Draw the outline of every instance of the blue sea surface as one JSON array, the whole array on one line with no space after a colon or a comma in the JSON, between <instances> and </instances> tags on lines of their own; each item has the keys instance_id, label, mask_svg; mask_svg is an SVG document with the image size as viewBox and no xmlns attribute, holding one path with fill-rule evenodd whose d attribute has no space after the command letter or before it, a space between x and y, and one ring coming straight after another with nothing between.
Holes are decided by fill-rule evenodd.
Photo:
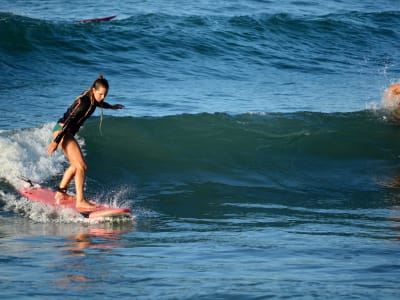
<instances>
[{"instance_id":1,"label":"blue sea surface","mask_svg":"<svg viewBox=\"0 0 400 300\"><path fill-rule=\"evenodd\" d=\"M398 121L383 100L386 87L400 80L400 3L388 0L342 1L249 0L243 1L122 1L17 1L3 0L0 5L0 296L5 299L82 299L251 299L399 299L400 207L400 130ZM86 196L108 205L128 207L134 211L134 219L115 222L91 221L64 209L56 210L24 199L17 191L25 184L18 177L25 176L45 187L55 188L68 164L60 151L50 158L46 152L53 126L76 97L102 73L111 83L106 102L124 104L125 110L105 110L101 129L98 111L77 134L88 164ZM81 20L117 16L109 21L85 23Z\"/></svg>"}]
</instances>

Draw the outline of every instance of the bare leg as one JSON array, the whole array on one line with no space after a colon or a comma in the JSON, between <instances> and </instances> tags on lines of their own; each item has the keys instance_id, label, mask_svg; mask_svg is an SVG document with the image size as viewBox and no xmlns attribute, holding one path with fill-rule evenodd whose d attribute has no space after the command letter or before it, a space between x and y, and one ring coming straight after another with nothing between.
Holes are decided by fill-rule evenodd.
<instances>
[{"instance_id":1,"label":"bare leg","mask_svg":"<svg viewBox=\"0 0 400 300\"><path fill-rule=\"evenodd\" d=\"M74 167L70 166L64 173L62 180L60 184L61 189L62 188L67 187L75 175L76 171Z\"/></svg>"},{"instance_id":2,"label":"bare leg","mask_svg":"<svg viewBox=\"0 0 400 300\"><path fill-rule=\"evenodd\" d=\"M91 208L95 207L95 205L85 200L84 193L85 174L87 166L80 148L79 145L73 136L66 134L61 143L62 150L69 161L71 165L66 171L60 184L67 184L71 181L73 177L75 178L76 198L76 207L81 208Z\"/></svg>"},{"instance_id":3,"label":"bare leg","mask_svg":"<svg viewBox=\"0 0 400 300\"><path fill-rule=\"evenodd\" d=\"M66 189L71 181L75 175L76 171L74 167L72 166L70 166L65 172L59 186L62 189ZM69 196L67 194L67 198L65 194L60 192L56 192L56 199L59 199L68 200ZM66 198L68 199L65 199Z\"/></svg>"}]
</instances>

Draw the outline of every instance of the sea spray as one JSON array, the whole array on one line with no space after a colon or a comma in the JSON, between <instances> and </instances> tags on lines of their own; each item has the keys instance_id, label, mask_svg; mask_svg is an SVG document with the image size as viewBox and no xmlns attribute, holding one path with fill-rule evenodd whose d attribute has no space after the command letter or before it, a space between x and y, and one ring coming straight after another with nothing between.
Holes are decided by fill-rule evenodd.
<instances>
[{"instance_id":1,"label":"sea spray","mask_svg":"<svg viewBox=\"0 0 400 300\"><path fill-rule=\"evenodd\" d=\"M47 146L51 139L51 130L54 124L47 124L36 128L32 128L4 131L0 132L0 147L2 150L0 153L0 177L6 180L17 188L22 187L23 183L19 177L23 176L28 178L35 182L42 182L49 179L53 176L62 172L65 160L60 150L50 157L47 153Z\"/></svg>"}]
</instances>

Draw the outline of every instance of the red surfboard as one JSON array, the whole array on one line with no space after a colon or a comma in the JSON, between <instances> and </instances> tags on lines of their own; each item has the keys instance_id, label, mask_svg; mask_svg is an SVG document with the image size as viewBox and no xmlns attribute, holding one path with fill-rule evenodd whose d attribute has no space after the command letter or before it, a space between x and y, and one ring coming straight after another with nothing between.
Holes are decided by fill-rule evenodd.
<instances>
[{"instance_id":1,"label":"red surfboard","mask_svg":"<svg viewBox=\"0 0 400 300\"><path fill-rule=\"evenodd\" d=\"M55 199L55 192L51 190L38 187L31 187L29 188L24 188L19 191L21 195L25 197L29 200L46 204L51 206L55 208L69 208L78 212L82 214L85 218L96 219L110 217L126 217L132 216L132 211L127 208L117 208L111 207L104 205L100 205L93 209L80 209L75 207L75 197L71 196L67 200L63 200L58 203Z\"/></svg>"},{"instance_id":2,"label":"red surfboard","mask_svg":"<svg viewBox=\"0 0 400 300\"><path fill-rule=\"evenodd\" d=\"M114 16L110 16L99 18L87 19L79 21L74 22L77 23L84 23L82 24L89 23L93 23L97 22L108 21L113 19L117 16L115 14Z\"/></svg>"}]
</instances>

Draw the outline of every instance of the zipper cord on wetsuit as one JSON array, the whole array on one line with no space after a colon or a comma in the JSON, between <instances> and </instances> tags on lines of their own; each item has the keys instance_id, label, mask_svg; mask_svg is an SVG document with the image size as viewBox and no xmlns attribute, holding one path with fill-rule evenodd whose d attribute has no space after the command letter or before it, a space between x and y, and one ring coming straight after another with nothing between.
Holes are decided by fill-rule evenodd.
<instances>
[{"instance_id":1,"label":"zipper cord on wetsuit","mask_svg":"<svg viewBox=\"0 0 400 300\"><path fill-rule=\"evenodd\" d=\"M99 128L100 135L103 136L102 130L103 116L103 108L101 107L100 119Z\"/></svg>"}]
</instances>

